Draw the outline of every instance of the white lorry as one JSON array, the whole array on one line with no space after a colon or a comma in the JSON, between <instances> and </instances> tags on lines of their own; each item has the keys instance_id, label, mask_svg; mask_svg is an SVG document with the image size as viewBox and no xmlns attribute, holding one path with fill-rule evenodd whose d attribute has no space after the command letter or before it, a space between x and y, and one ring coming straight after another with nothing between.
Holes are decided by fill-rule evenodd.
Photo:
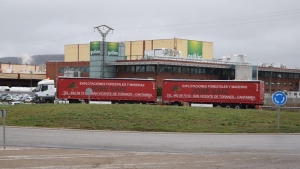
<instances>
[{"instance_id":1,"label":"white lorry","mask_svg":"<svg viewBox=\"0 0 300 169\"><path fill-rule=\"evenodd\" d=\"M38 82L36 89L34 89L35 95L35 102L38 103L54 103L54 101L56 98L56 89L54 84L54 80L51 80L45 79L43 80Z\"/></svg>"}]
</instances>

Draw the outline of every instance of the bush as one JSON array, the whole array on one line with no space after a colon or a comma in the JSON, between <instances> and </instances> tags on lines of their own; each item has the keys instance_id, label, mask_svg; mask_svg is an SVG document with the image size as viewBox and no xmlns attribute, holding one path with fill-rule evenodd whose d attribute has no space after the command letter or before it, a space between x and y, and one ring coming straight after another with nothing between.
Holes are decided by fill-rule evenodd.
<instances>
[{"instance_id":1,"label":"bush","mask_svg":"<svg viewBox=\"0 0 300 169\"><path fill-rule=\"evenodd\" d=\"M162 87L157 87L157 96L162 96Z\"/></svg>"}]
</instances>

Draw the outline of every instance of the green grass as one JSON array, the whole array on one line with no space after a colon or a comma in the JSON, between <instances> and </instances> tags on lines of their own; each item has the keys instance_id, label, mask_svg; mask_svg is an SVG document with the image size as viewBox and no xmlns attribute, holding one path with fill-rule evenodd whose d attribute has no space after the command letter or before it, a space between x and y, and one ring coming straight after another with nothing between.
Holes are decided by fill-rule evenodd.
<instances>
[{"instance_id":1,"label":"green grass","mask_svg":"<svg viewBox=\"0 0 300 169\"><path fill-rule=\"evenodd\" d=\"M6 126L31 126L53 128L87 129L96 130L152 131L175 132L221 133L300 133L300 112L293 112L281 111L281 118L280 131L277 130L277 111L268 111L249 109L242 109L238 110L234 109L216 108L179 107L175 106L139 105L99 105L77 104L28 104L30 105L0 106L0 109L7 109Z\"/></svg>"}]
</instances>

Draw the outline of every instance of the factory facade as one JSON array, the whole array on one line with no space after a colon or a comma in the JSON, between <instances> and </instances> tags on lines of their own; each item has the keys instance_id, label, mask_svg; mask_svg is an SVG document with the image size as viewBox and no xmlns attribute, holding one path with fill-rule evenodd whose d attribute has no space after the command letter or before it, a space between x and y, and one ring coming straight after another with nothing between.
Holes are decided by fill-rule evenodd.
<instances>
[{"instance_id":1,"label":"factory facade","mask_svg":"<svg viewBox=\"0 0 300 169\"><path fill-rule=\"evenodd\" d=\"M157 79L159 87L161 84L162 79L188 79L211 80L261 80L265 82L265 93L271 94L278 90L289 91L299 91L300 69L290 69L283 67L277 67L262 65L252 65L245 61L245 55L233 55L219 59L213 58L213 43L195 40L181 39L173 38L171 39L145 40L117 42L107 42L103 43L99 41L82 44L65 45L65 55L64 62L47 62L47 77L53 79L57 76L63 76L66 70L70 70L79 75L85 77L108 78L146 78Z\"/></svg>"}]
</instances>

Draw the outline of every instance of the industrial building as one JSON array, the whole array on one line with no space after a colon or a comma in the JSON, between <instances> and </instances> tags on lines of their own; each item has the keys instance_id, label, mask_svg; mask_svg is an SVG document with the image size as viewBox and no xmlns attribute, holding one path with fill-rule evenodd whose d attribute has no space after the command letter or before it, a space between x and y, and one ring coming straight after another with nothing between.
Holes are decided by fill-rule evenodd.
<instances>
[{"instance_id":1,"label":"industrial building","mask_svg":"<svg viewBox=\"0 0 300 169\"><path fill-rule=\"evenodd\" d=\"M0 63L0 86L18 87L25 87L36 86L37 82L47 78L55 80L57 76L73 76L84 77L107 78L147 78L156 79L160 87L162 79L189 79L212 80L231 80L235 79L242 80L262 80L265 84L265 95L270 96L277 90L285 91L289 98L300 98L299 85L300 73L300 69L290 69L281 64L267 63L256 65L246 62L246 56L242 55L233 55L224 57L217 59L213 57L213 43L201 41L184 39L171 38L171 39L144 40L117 42L105 42L99 41L82 44L77 44L65 45L64 50L64 61L52 61L40 66L19 64Z\"/></svg>"},{"instance_id":2,"label":"industrial building","mask_svg":"<svg viewBox=\"0 0 300 169\"><path fill-rule=\"evenodd\" d=\"M161 84L162 79L192 79L215 80L232 80L236 79L243 80L263 80L265 83L265 93L271 94L278 90L289 91L298 91L299 87L300 69L289 69L283 66L270 65L266 64L260 65L255 65L245 62L245 55L232 55L217 59L213 57L213 43L194 40L171 38L173 39L143 40L119 42L106 42L102 43L102 41L92 42L85 44L65 45L65 62L47 62L47 77L54 80L56 76L62 76L71 71L72 76L78 76L104 78L110 77L123 78L150 78L157 79L159 87Z\"/></svg>"},{"instance_id":3,"label":"industrial building","mask_svg":"<svg viewBox=\"0 0 300 169\"><path fill-rule=\"evenodd\" d=\"M141 59L145 57L145 51L162 48L173 49L181 52L181 56L189 58L204 59L213 59L213 42L208 42L193 40L173 38L173 39L144 40L132 41L125 41L117 43L113 42L108 42L106 47L111 47L116 46L120 44L121 46L120 50L125 50L118 55L121 56L126 56L126 60L137 60ZM89 53L94 50L92 46L102 43L101 40L97 42L92 42L85 44L75 44L65 45L64 50L65 58L64 62L86 61L90 61L90 56L94 54ZM108 51L114 51L109 49L108 49ZM102 48L102 44L100 47Z\"/></svg>"},{"instance_id":4,"label":"industrial building","mask_svg":"<svg viewBox=\"0 0 300 169\"><path fill-rule=\"evenodd\" d=\"M15 86L22 87L29 87L36 86L37 82L41 80L46 78L46 69L45 65L38 65L40 66L34 65L18 64L4 63L0 63L0 86L4 86L15 87Z\"/></svg>"}]
</instances>

